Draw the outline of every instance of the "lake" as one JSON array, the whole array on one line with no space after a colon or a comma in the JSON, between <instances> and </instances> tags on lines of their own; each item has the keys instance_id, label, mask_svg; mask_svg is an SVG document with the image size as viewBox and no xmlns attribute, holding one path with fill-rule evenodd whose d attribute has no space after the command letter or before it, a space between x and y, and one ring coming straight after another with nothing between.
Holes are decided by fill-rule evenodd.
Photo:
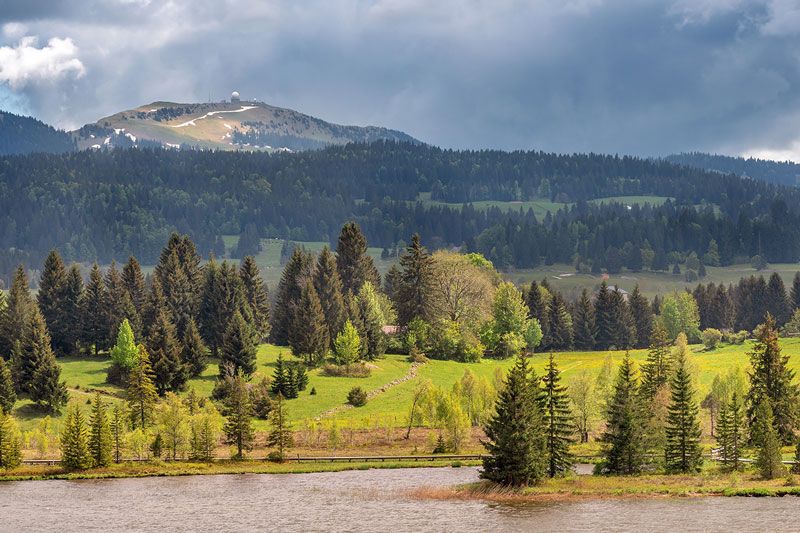
<instances>
[{"instance_id":1,"label":"lake","mask_svg":"<svg viewBox=\"0 0 800 533\"><path fill-rule=\"evenodd\" d=\"M191 531L376 531L649 531L797 531L796 517L800 516L800 498L696 498L603 500L514 505L486 503L478 501L421 501L406 496L409 489L427 486L445 486L477 480L477 468L422 468L391 470L371 470L329 473L273 475L230 475L64 481L35 481L0 483L0 531L109 531L113 530L174 532Z\"/></svg>"}]
</instances>

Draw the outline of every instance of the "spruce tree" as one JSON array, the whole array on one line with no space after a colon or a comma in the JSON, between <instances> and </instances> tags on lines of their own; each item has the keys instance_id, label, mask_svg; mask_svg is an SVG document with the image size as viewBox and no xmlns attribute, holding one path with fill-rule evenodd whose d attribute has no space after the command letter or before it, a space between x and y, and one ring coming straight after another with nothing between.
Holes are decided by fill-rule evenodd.
<instances>
[{"instance_id":1,"label":"spruce tree","mask_svg":"<svg viewBox=\"0 0 800 533\"><path fill-rule=\"evenodd\" d=\"M44 318L53 343L53 350L60 355L66 355L71 351L71 347L65 344L67 340L66 332L70 325L64 313L63 305L67 280L67 272L60 255L56 250L52 250L45 260L40 278L37 300L39 308Z\"/></svg>"},{"instance_id":2,"label":"spruce tree","mask_svg":"<svg viewBox=\"0 0 800 533\"><path fill-rule=\"evenodd\" d=\"M84 291L81 306L82 341L88 347L92 348L96 357L100 351L105 349L105 343L109 329L105 304L107 300L105 284L98 264L94 263L90 272L89 279Z\"/></svg>"},{"instance_id":3,"label":"spruce tree","mask_svg":"<svg viewBox=\"0 0 800 533\"><path fill-rule=\"evenodd\" d=\"M629 297L628 303L631 314L633 318L636 334L635 348L644 348L650 346L650 334L653 328L653 317L652 308L646 297L641 292L637 283Z\"/></svg>"},{"instance_id":4,"label":"spruce tree","mask_svg":"<svg viewBox=\"0 0 800 533\"><path fill-rule=\"evenodd\" d=\"M275 395L281 394L286 397L285 393L287 389L289 380L287 374L287 369L282 354L279 354L275 364L275 368L273 374L271 386L271 392Z\"/></svg>"},{"instance_id":5,"label":"spruce tree","mask_svg":"<svg viewBox=\"0 0 800 533\"><path fill-rule=\"evenodd\" d=\"M666 440L665 451L665 466L668 471L684 473L699 471L702 464L700 441L701 432L698 420L698 407L694 397L694 390L691 383L691 377L687 367L686 350L678 349L676 364L676 370L671 379L670 384L671 399L668 409L667 422L665 430Z\"/></svg>"},{"instance_id":6,"label":"spruce tree","mask_svg":"<svg viewBox=\"0 0 800 533\"><path fill-rule=\"evenodd\" d=\"M231 320L236 312L240 312L246 321L252 322L252 312L246 300L244 286L236 268L225 261L219 264L212 260L206 266L206 275L202 293L198 323L203 339L214 355L218 355Z\"/></svg>"},{"instance_id":7,"label":"spruce tree","mask_svg":"<svg viewBox=\"0 0 800 533\"><path fill-rule=\"evenodd\" d=\"M113 436L106 408L98 390L95 395L92 405L90 421L90 429L88 443L93 467L104 467L110 465L112 461L113 444Z\"/></svg>"},{"instance_id":8,"label":"spruce tree","mask_svg":"<svg viewBox=\"0 0 800 533\"><path fill-rule=\"evenodd\" d=\"M269 335L270 331L269 314L269 301L267 287L262 278L256 262L252 256L246 256L243 260L239 271L239 275L242 281L245 297L251 310L253 327L258 337L259 341L265 341Z\"/></svg>"},{"instance_id":9,"label":"spruce tree","mask_svg":"<svg viewBox=\"0 0 800 533\"><path fill-rule=\"evenodd\" d=\"M549 300L544 298L542 292L547 289L540 288L539 284L534 279L531 284L526 296L526 300L530 313L530 317L538 319L543 335L543 339L549 338Z\"/></svg>"},{"instance_id":10,"label":"spruce tree","mask_svg":"<svg viewBox=\"0 0 800 533\"><path fill-rule=\"evenodd\" d=\"M769 397L765 396L756 407L753 425L751 427L751 437L757 450L755 465L763 479L773 479L781 475L785 471L782 463L781 442L780 435L774 423L773 411Z\"/></svg>"},{"instance_id":11,"label":"spruce tree","mask_svg":"<svg viewBox=\"0 0 800 533\"><path fill-rule=\"evenodd\" d=\"M594 312L595 310L596 334L595 338L596 344L596 348L600 350L607 350L615 343L616 335L611 292L604 279L601 284L595 299Z\"/></svg>"},{"instance_id":12,"label":"spruce tree","mask_svg":"<svg viewBox=\"0 0 800 533\"><path fill-rule=\"evenodd\" d=\"M321 303L329 338L332 342L343 327L347 316L342 289L342 284L336 264L335 257L326 246L319 256L314 274L314 286Z\"/></svg>"},{"instance_id":13,"label":"spruce tree","mask_svg":"<svg viewBox=\"0 0 800 533\"><path fill-rule=\"evenodd\" d=\"M142 330L142 338L146 338L150 335L151 329L155 324L161 310L166 309L166 304L160 282L157 278L153 278L151 286L146 298L141 318Z\"/></svg>"},{"instance_id":14,"label":"spruce tree","mask_svg":"<svg viewBox=\"0 0 800 533\"><path fill-rule=\"evenodd\" d=\"M313 259L311 255L299 248L295 248L290 259L285 266L277 288L276 300L271 315L272 319L271 342L280 345L288 345L291 329L294 319L295 310L300 300L302 289L312 277Z\"/></svg>"},{"instance_id":15,"label":"spruce tree","mask_svg":"<svg viewBox=\"0 0 800 533\"><path fill-rule=\"evenodd\" d=\"M790 300L792 311L800 308L800 272L796 272L794 276L792 286L790 292Z\"/></svg>"},{"instance_id":16,"label":"spruce tree","mask_svg":"<svg viewBox=\"0 0 800 533\"><path fill-rule=\"evenodd\" d=\"M162 396L171 391L182 391L188 379L188 369L181 359L181 346L177 339L175 327L169 317L166 309L162 308L157 316L156 321L150 329L150 333L147 340L147 349L152 361L152 368L155 375L154 383L159 395Z\"/></svg>"},{"instance_id":17,"label":"spruce tree","mask_svg":"<svg viewBox=\"0 0 800 533\"><path fill-rule=\"evenodd\" d=\"M601 438L605 446L603 452L606 471L615 474L629 475L640 473L644 464L646 451L645 438L645 415L633 364L627 352L620 366L613 388L612 394L607 403L606 416L606 428Z\"/></svg>"},{"instance_id":18,"label":"spruce tree","mask_svg":"<svg viewBox=\"0 0 800 533\"><path fill-rule=\"evenodd\" d=\"M61 344L66 353L71 354L76 352L78 348L78 344L82 339L82 304L84 287L83 278L77 265L72 265L67 273L67 277L61 301L62 316L66 323L62 336Z\"/></svg>"},{"instance_id":19,"label":"spruce tree","mask_svg":"<svg viewBox=\"0 0 800 533\"><path fill-rule=\"evenodd\" d=\"M543 377L543 392L542 397L545 425L546 441L547 469L549 477L561 475L571 470L573 465L573 457L570 451L570 445L574 442L573 435L575 430L567 388L561 384L561 376L552 352Z\"/></svg>"},{"instance_id":20,"label":"spruce tree","mask_svg":"<svg viewBox=\"0 0 800 533\"><path fill-rule=\"evenodd\" d=\"M660 388L668 383L672 368L672 363L670 351L670 344L667 333L660 320L656 320L653 324L652 332L650 336L650 347L648 353L646 362L642 365L642 380L641 391L644 397L648 400L652 400Z\"/></svg>"},{"instance_id":21,"label":"spruce tree","mask_svg":"<svg viewBox=\"0 0 800 533\"><path fill-rule=\"evenodd\" d=\"M127 400L130 412L131 425L132 429L145 429L152 423L154 408L158 398L157 392L154 383L155 378L148 353L144 345L140 344L138 350L137 363L131 371L129 375L127 391Z\"/></svg>"},{"instance_id":22,"label":"spruce tree","mask_svg":"<svg viewBox=\"0 0 800 533\"><path fill-rule=\"evenodd\" d=\"M267 437L267 446L277 449L277 457L279 461L283 461L287 452L294 444L292 431L289 424L286 403L282 394L278 393L269 416L270 430Z\"/></svg>"},{"instance_id":23,"label":"spruce tree","mask_svg":"<svg viewBox=\"0 0 800 533\"><path fill-rule=\"evenodd\" d=\"M58 413L68 400L66 383L60 380L61 370L51 347L51 341L44 320L38 308L34 308L30 325L30 331L25 349L25 356L30 365L26 365L30 372L30 380L25 388L32 401L49 413Z\"/></svg>"},{"instance_id":24,"label":"spruce tree","mask_svg":"<svg viewBox=\"0 0 800 533\"><path fill-rule=\"evenodd\" d=\"M244 460L245 452L252 450L255 434L252 423L253 410L249 392L245 383L241 376L237 374L233 379L231 390L225 405L225 411L226 421L224 427L224 431L227 443L236 447L236 453L231 457L236 460Z\"/></svg>"},{"instance_id":25,"label":"spruce tree","mask_svg":"<svg viewBox=\"0 0 800 533\"><path fill-rule=\"evenodd\" d=\"M108 328L104 345L109 347L114 344L120 325L124 320L128 320L135 330L141 330L140 323L140 317L132 301L115 262L112 263L105 277L105 300L103 304L106 315L105 322Z\"/></svg>"},{"instance_id":26,"label":"spruce tree","mask_svg":"<svg viewBox=\"0 0 800 533\"><path fill-rule=\"evenodd\" d=\"M17 422L14 417L0 409L0 469L10 470L20 465L22 460L22 435L19 429Z\"/></svg>"},{"instance_id":27,"label":"spruce tree","mask_svg":"<svg viewBox=\"0 0 800 533\"><path fill-rule=\"evenodd\" d=\"M595 323L594 309L588 294L588 290L584 288L580 298L576 304L573 321L574 337L574 343L576 348L582 350L590 350L594 349L596 328Z\"/></svg>"},{"instance_id":28,"label":"spruce tree","mask_svg":"<svg viewBox=\"0 0 800 533\"><path fill-rule=\"evenodd\" d=\"M89 468L92 464L92 459L89 448L89 429L87 426L85 417L78 403L73 403L68 409L63 426L61 437L61 463L63 467L69 470L77 470Z\"/></svg>"},{"instance_id":29,"label":"spruce tree","mask_svg":"<svg viewBox=\"0 0 800 533\"><path fill-rule=\"evenodd\" d=\"M483 460L483 468L480 474L482 478L505 485L514 486L522 486L536 484L544 478L547 472L546 438L542 408L538 396L538 379L531 377L526 357L520 355L507 375L503 386L498 394L495 412L484 428L488 440L482 442L488 453Z\"/></svg>"},{"instance_id":30,"label":"spruce tree","mask_svg":"<svg viewBox=\"0 0 800 533\"><path fill-rule=\"evenodd\" d=\"M297 356L302 357L308 366L318 366L323 361L330 344L324 313L318 296L312 282L308 281L303 288L300 300L297 305L289 337L289 343L292 349L292 353Z\"/></svg>"},{"instance_id":31,"label":"spruce tree","mask_svg":"<svg viewBox=\"0 0 800 533\"><path fill-rule=\"evenodd\" d=\"M24 332L28 331L29 324L34 307L34 302L30 293L28 279L24 269L20 265L15 271L11 286L5 301L5 309L0 316L1 320L0 325L0 356L6 357L12 353L16 342L24 343Z\"/></svg>"},{"instance_id":32,"label":"spruce tree","mask_svg":"<svg viewBox=\"0 0 800 533\"><path fill-rule=\"evenodd\" d=\"M337 266L343 287L343 294L349 291L357 293L363 283L369 281L376 287L380 286L380 277L372 259L367 253L367 241L356 222L347 222L342 228L338 240L336 252L337 258Z\"/></svg>"},{"instance_id":33,"label":"spruce tree","mask_svg":"<svg viewBox=\"0 0 800 533\"><path fill-rule=\"evenodd\" d=\"M188 322L196 313L195 303L197 299L194 285L181 264L177 249L173 249L166 257L164 261L155 268L164 296L165 305L170 314L178 336L182 336Z\"/></svg>"},{"instance_id":34,"label":"spruce tree","mask_svg":"<svg viewBox=\"0 0 800 533\"><path fill-rule=\"evenodd\" d=\"M229 323L223 341L220 354L221 360L220 368L227 366L237 375L242 375L249 378L256 371L256 358L257 348L255 336L250 326L237 310Z\"/></svg>"},{"instance_id":35,"label":"spruce tree","mask_svg":"<svg viewBox=\"0 0 800 533\"><path fill-rule=\"evenodd\" d=\"M572 318L569 312L565 301L559 292L554 292L550 307L550 316L549 321L550 325L549 348L553 350L567 350L572 346L573 338L573 327Z\"/></svg>"},{"instance_id":36,"label":"spruce tree","mask_svg":"<svg viewBox=\"0 0 800 533\"><path fill-rule=\"evenodd\" d=\"M769 405L774 417L774 425L783 443L788 445L794 442L794 431L798 424L796 407L799 397L798 388L794 381L794 371L788 368L789 359L787 355L782 355L774 319L768 312L763 325L756 331L756 342L749 354L752 368L749 374L751 386L747 396L747 408L748 419L751 429L756 422L756 411L765 398L769 398Z\"/></svg>"},{"instance_id":37,"label":"spruce tree","mask_svg":"<svg viewBox=\"0 0 800 533\"><path fill-rule=\"evenodd\" d=\"M0 411L10 414L17 400L17 395L15 390L10 368L9 364L0 356Z\"/></svg>"},{"instance_id":38,"label":"spruce tree","mask_svg":"<svg viewBox=\"0 0 800 533\"><path fill-rule=\"evenodd\" d=\"M121 463L122 451L125 441L125 436L127 429L126 416L125 407L118 403L113 406L110 422L110 425L114 463Z\"/></svg>"},{"instance_id":39,"label":"spruce tree","mask_svg":"<svg viewBox=\"0 0 800 533\"><path fill-rule=\"evenodd\" d=\"M137 259L133 256L129 256L128 260L122 270L122 280L131 301L138 314L141 316L144 310L147 294L145 280L141 267Z\"/></svg>"},{"instance_id":40,"label":"spruce tree","mask_svg":"<svg viewBox=\"0 0 800 533\"><path fill-rule=\"evenodd\" d=\"M725 468L732 470L739 470L740 466L740 460L745 443L744 429L744 412L738 395L735 391L731 397L730 401L724 404L719 413L716 438L719 448L719 456Z\"/></svg>"},{"instance_id":41,"label":"spruce tree","mask_svg":"<svg viewBox=\"0 0 800 533\"><path fill-rule=\"evenodd\" d=\"M774 318L778 328L782 327L788 320L791 314L791 308L788 296L781 276L775 271L770 277L767 284L766 297L766 302L768 311Z\"/></svg>"},{"instance_id":42,"label":"spruce tree","mask_svg":"<svg viewBox=\"0 0 800 533\"><path fill-rule=\"evenodd\" d=\"M398 320L401 326L405 326L416 318L429 322L433 319L433 299L434 265L433 260L421 242L418 234L414 234L409 245L400 260L401 273L399 286L395 287L396 300L395 305L398 315Z\"/></svg>"},{"instance_id":43,"label":"spruce tree","mask_svg":"<svg viewBox=\"0 0 800 533\"><path fill-rule=\"evenodd\" d=\"M189 320L182 341L182 345L181 358L183 363L188 369L191 376L199 376L205 369L207 365L207 358L208 350L203 341L196 324L193 318Z\"/></svg>"},{"instance_id":44,"label":"spruce tree","mask_svg":"<svg viewBox=\"0 0 800 533\"><path fill-rule=\"evenodd\" d=\"M630 308L619 288L616 286L610 295L611 311L611 319L613 334L613 345L619 349L628 349L634 346L636 339L636 324Z\"/></svg>"}]
</instances>

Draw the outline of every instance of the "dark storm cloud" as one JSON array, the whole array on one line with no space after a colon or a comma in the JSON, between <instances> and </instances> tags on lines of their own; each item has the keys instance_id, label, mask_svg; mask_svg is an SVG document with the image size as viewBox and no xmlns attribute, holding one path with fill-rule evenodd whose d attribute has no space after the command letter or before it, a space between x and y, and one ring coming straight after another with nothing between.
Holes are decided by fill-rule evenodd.
<instances>
[{"instance_id":1,"label":"dark storm cloud","mask_svg":"<svg viewBox=\"0 0 800 533\"><path fill-rule=\"evenodd\" d=\"M41 118L66 126L79 125L117 111L154 100L199 101L222 98L237 88L245 98L256 98L342 123L377 124L402 129L428 142L451 147L488 147L654 154L693 149L771 155L800 155L800 7L790 0L599 1L424 0L195 1L64 1L56 2L14 2L11 9L0 9L0 52L19 50L23 36L37 36L37 49L44 49L53 37L73 42L77 51L69 56L61 40L40 59L49 65L48 76L5 83L5 95L24 96L28 107Z\"/></svg>"}]
</instances>

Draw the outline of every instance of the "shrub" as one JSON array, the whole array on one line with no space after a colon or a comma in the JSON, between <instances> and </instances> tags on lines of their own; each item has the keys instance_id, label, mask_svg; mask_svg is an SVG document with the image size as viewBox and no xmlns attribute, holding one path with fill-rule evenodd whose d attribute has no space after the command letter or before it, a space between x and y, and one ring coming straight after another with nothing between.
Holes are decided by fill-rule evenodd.
<instances>
[{"instance_id":1,"label":"shrub","mask_svg":"<svg viewBox=\"0 0 800 533\"><path fill-rule=\"evenodd\" d=\"M736 332L727 331L723 333L723 341L724 341L730 344L743 344L749 337L749 333L743 330L742 331Z\"/></svg>"},{"instance_id":2,"label":"shrub","mask_svg":"<svg viewBox=\"0 0 800 533\"><path fill-rule=\"evenodd\" d=\"M322 367L322 375L330 377L340 377L363 378L369 377L371 374L371 369L364 363L355 363L357 364L345 365L341 365L327 364Z\"/></svg>"},{"instance_id":3,"label":"shrub","mask_svg":"<svg viewBox=\"0 0 800 533\"><path fill-rule=\"evenodd\" d=\"M716 348L719 343L722 339L723 335L718 329L712 328L706 328L702 333L702 341L707 350L712 350Z\"/></svg>"},{"instance_id":4,"label":"shrub","mask_svg":"<svg viewBox=\"0 0 800 533\"><path fill-rule=\"evenodd\" d=\"M484 350L484 346L476 336L467 328L454 321L443 321L434 328L430 336L431 347L430 352L431 356L440 359L447 359L465 362L476 362L480 360Z\"/></svg>"},{"instance_id":5,"label":"shrub","mask_svg":"<svg viewBox=\"0 0 800 533\"><path fill-rule=\"evenodd\" d=\"M359 407L364 406L367 402L367 394L365 390L359 386L357 386L352 388L349 392L347 396L347 403L355 407Z\"/></svg>"}]
</instances>

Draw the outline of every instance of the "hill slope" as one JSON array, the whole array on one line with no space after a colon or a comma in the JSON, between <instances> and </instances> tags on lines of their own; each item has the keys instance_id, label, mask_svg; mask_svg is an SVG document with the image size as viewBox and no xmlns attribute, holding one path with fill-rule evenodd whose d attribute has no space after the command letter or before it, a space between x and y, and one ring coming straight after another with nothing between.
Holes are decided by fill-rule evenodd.
<instances>
[{"instance_id":1,"label":"hill slope","mask_svg":"<svg viewBox=\"0 0 800 533\"><path fill-rule=\"evenodd\" d=\"M0 155L25 154L36 152L62 153L74 150L75 146L72 140L68 134L31 117L21 116L6 112L0 110Z\"/></svg>"},{"instance_id":2,"label":"hill slope","mask_svg":"<svg viewBox=\"0 0 800 533\"><path fill-rule=\"evenodd\" d=\"M784 162L749 158L735 157L697 152L674 154L663 159L676 164L725 173L732 173L738 175L780 184L793 186L800 185L800 164L789 161Z\"/></svg>"},{"instance_id":3,"label":"hill slope","mask_svg":"<svg viewBox=\"0 0 800 533\"><path fill-rule=\"evenodd\" d=\"M165 102L156 102L105 117L74 132L80 148L123 147L137 146L190 147L227 150L236 149L278 151L292 151L321 148L331 145L341 145L350 142L369 142L379 140L419 142L403 132L380 127L345 126L331 123L293 110L276 107L260 102L235 101L227 102L188 104Z\"/></svg>"}]
</instances>

